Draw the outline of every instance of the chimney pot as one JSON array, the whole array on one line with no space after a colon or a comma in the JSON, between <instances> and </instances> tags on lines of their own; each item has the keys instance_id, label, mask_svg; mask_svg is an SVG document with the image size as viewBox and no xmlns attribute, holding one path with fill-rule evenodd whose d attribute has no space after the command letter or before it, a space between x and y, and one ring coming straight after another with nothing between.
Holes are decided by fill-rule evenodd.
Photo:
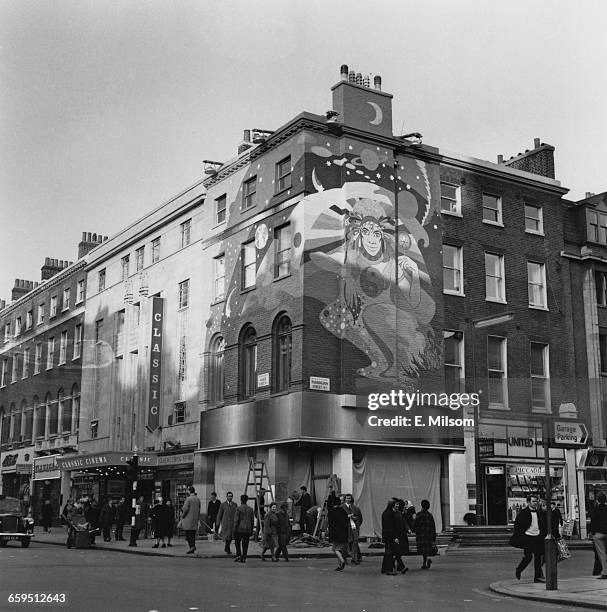
<instances>
[{"instance_id":1,"label":"chimney pot","mask_svg":"<svg viewBox=\"0 0 607 612\"><path fill-rule=\"evenodd\" d=\"M243 136L243 140L246 142L250 142L251 138L251 131L249 130L244 130Z\"/></svg>"},{"instance_id":2,"label":"chimney pot","mask_svg":"<svg viewBox=\"0 0 607 612\"><path fill-rule=\"evenodd\" d=\"M341 80L348 80L348 76L349 70L347 65L343 64L340 69L340 76Z\"/></svg>"},{"instance_id":3,"label":"chimney pot","mask_svg":"<svg viewBox=\"0 0 607 612\"><path fill-rule=\"evenodd\" d=\"M498 154L497 159L497 163L499 164L503 163L503 156L502 154Z\"/></svg>"},{"instance_id":4,"label":"chimney pot","mask_svg":"<svg viewBox=\"0 0 607 612\"><path fill-rule=\"evenodd\" d=\"M356 83L357 85L361 85L363 84L363 80L362 73L358 72L360 73L356 73Z\"/></svg>"},{"instance_id":5,"label":"chimney pot","mask_svg":"<svg viewBox=\"0 0 607 612\"><path fill-rule=\"evenodd\" d=\"M356 76L354 71L350 69L349 74L348 81L351 82L355 82L356 80Z\"/></svg>"},{"instance_id":6,"label":"chimney pot","mask_svg":"<svg viewBox=\"0 0 607 612\"><path fill-rule=\"evenodd\" d=\"M534 148L539 148L540 146L540 138L535 138L534 141Z\"/></svg>"},{"instance_id":7,"label":"chimney pot","mask_svg":"<svg viewBox=\"0 0 607 612\"><path fill-rule=\"evenodd\" d=\"M374 89L381 91L381 89L382 81L381 76L377 75L374 78Z\"/></svg>"},{"instance_id":8,"label":"chimney pot","mask_svg":"<svg viewBox=\"0 0 607 612\"><path fill-rule=\"evenodd\" d=\"M591 192L586 192L585 197L588 198L589 198L595 195L595 193Z\"/></svg>"}]
</instances>

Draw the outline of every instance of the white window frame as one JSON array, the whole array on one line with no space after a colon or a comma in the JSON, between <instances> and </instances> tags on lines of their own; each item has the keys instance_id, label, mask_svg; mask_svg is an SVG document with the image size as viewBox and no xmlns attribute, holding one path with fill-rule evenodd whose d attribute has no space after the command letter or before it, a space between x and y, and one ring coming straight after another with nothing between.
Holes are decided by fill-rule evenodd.
<instances>
[{"instance_id":1,"label":"white window frame","mask_svg":"<svg viewBox=\"0 0 607 612\"><path fill-rule=\"evenodd\" d=\"M545 343L532 341L530 344L530 357L529 361L530 365L531 391L531 408L533 413L551 413L550 381L549 368L549 345ZM542 363L543 373L534 373L532 366L533 362L532 357L532 352L534 345L541 347L542 351ZM544 406L534 405L534 381L543 381L543 390Z\"/></svg>"},{"instance_id":2,"label":"white window frame","mask_svg":"<svg viewBox=\"0 0 607 612\"><path fill-rule=\"evenodd\" d=\"M41 342L38 342L35 347L34 370L34 375L40 374L41 368L42 356L43 346Z\"/></svg>"},{"instance_id":3,"label":"white window frame","mask_svg":"<svg viewBox=\"0 0 607 612\"><path fill-rule=\"evenodd\" d=\"M10 322L6 322L4 328L4 343L9 342L10 338Z\"/></svg>"},{"instance_id":4,"label":"white window frame","mask_svg":"<svg viewBox=\"0 0 607 612\"><path fill-rule=\"evenodd\" d=\"M46 370L53 369L54 363L54 351L55 341L54 337L50 337L47 341L47 355Z\"/></svg>"},{"instance_id":5,"label":"white window frame","mask_svg":"<svg viewBox=\"0 0 607 612\"><path fill-rule=\"evenodd\" d=\"M489 409L505 410L509 410L508 401L508 387L507 364L507 338L499 336L489 335L487 337L487 372L488 380L487 399ZM501 373L503 403L493 402L491 400L490 382L492 373ZM500 368L491 368L489 362L489 343L490 339L496 340L500 340Z\"/></svg>"},{"instance_id":6,"label":"white window frame","mask_svg":"<svg viewBox=\"0 0 607 612\"><path fill-rule=\"evenodd\" d=\"M181 310L189 307L190 289L189 283L189 279L186 279L178 284L178 306L179 310Z\"/></svg>"},{"instance_id":7,"label":"white window frame","mask_svg":"<svg viewBox=\"0 0 607 612\"><path fill-rule=\"evenodd\" d=\"M291 163L291 157L290 155L276 163L275 179L276 185L276 193L279 193L292 187L292 173L293 169ZM282 171L287 168L288 169L287 173Z\"/></svg>"},{"instance_id":8,"label":"white window frame","mask_svg":"<svg viewBox=\"0 0 607 612\"><path fill-rule=\"evenodd\" d=\"M11 383L16 383L18 379L19 375L18 371L19 369L19 354L15 352L12 357L12 366L11 379Z\"/></svg>"},{"instance_id":9,"label":"white window frame","mask_svg":"<svg viewBox=\"0 0 607 612\"><path fill-rule=\"evenodd\" d=\"M31 349L28 347L24 349L23 357L22 370L22 379L24 379L28 378L29 374L29 366Z\"/></svg>"},{"instance_id":10,"label":"white window frame","mask_svg":"<svg viewBox=\"0 0 607 612\"><path fill-rule=\"evenodd\" d=\"M135 250L136 262L136 272L138 272L142 271L144 267L145 257L145 246L142 246Z\"/></svg>"},{"instance_id":11,"label":"white window frame","mask_svg":"<svg viewBox=\"0 0 607 612\"><path fill-rule=\"evenodd\" d=\"M505 269L504 256L503 254L496 253L485 251L485 300L488 301L502 303L506 303ZM492 257L497 258L499 265L499 275L489 274L487 263L488 257ZM497 284L499 296L490 296L488 290L488 280L491 279L498 279Z\"/></svg>"},{"instance_id":12,"label":"white window frame","mask_svg":"<svg viewBox=\"0 0 607 612\"><path fill-rule=\"evenodd\" d=\"M7 383L8 363L8 359L3 359L2 364L2 369L0 379L0 388L2 388L6 387Z\"/></svg>"},{"instance_id":13,"label":"white window frame","mask_svg":"<svg viewBox=\"0 0 607 612\"><path fill-rule=\"evenodd\" d=\"M37 325L41 325L44 323L45 317L45 303L43 303L38 305L37 320Z\"/></svg>"},{"instance_id":14,"label":"white window frame","mask_svg":"<svg viewBox=\"0 0 607 612\"><path fill-rule=\"evenodd\" d=\"M219 225L226 222L227 218L227 194L224 194L215 199L215 225Z\"/></svg>"},{"instance_id":15,"label":"white window frame","mask_svg":"<svg viewBox=\"0 0 607 612\"><path fill-rule=\"evenodd\" d=\"M440 181L441 193L441 213L453 216L462 217L461 204L461 186L447 181ZM446 187L455 189L455 197L453 198L444 194L443 191L443 187ZM453 204L447 208L443 208L443 202L449 202Z\"/></svg>"},{"instance_id":16,"label":"white window frame","mask_svg":"<svg viewBox=\"0 0 607 612\"><path fill-rule=\"evenodd\" d=\"M531 234L539 235L544 236L543 215L543 207L530 204L524 204L524 210L525 232ZM527 227L527 220L534 221L532 222L537 223L538 229L531 229ZM533 217L528 214L528 209L536 210L538 214L537 218Z\"/></svg>"},{"instance_id":17,"label":"white window frame","mask_svg":"<svg viewBox=\"0 0 607 612\"><path fill-rule=\"evenodd\" d=\"M460 296L465 296L464 291L464 278L463 255L463 247L447 243L442 243L443 253L442 265L443 271L443 293L446 294ZM448 272L454 275L459 282L460 287L459 290L451 289L446 289L445 276ZM446 248L455 249L455 260L453 266L449 266L445 260Z\"/></svg>"},{"instance_id":18,"label":"white window frame","mask_svg":"<svg viewBox=\"0 0 607 612\"><path fill-rule=\"evenodd\" d=\"M503 227L503 214L502 199L500 196L487 192L482 192L482 222L488 224ZM485 205L485 197L495 199L497 204L497 210L489 206ZM485 218L485 210L497 211L496 212L497 219L495 220Z\"/></svg>"},{"instance_id":19,"label":"white window frame","mask_svg":"<svg viewBox=\"0 0 607 612\"><path fill-rule=\"evenodd\" d=\"M548 310L547 303L546 269L546 264L527 260L528 292L528 298L529 308L545 310ZM532 294L534 293L534 289L538 289L541 300L539 303L532 300ZM537 270L541 279L532 281L533 270Z\"/></svg>"},{"instance_id":20,"label":"white window frame","mask_svg":"<svg viewBox=\"0 0 607 612\"><path fill-rule=\"evenodd\" d=\"M290 222L274 229L275 238L274 242L275 246L274 277L276 279L283 278L289 276L291 273L291 259L292 255L291 244L291 227ZM283 248L281 248L281 235L284 239L283 232L287 232L286 237L283 241ZM286 263L287 270L281 273L281 266L284 266ZM287 258L283 259L285 253L289 253Z\"/></svg>"},{"instance_id":21,"label":"white window frame","mask_svg":"<svg viewBox=\"0 0 607 612\"><path fill-rule=\"evenodd\" d=\"M63 329L60 334L60 345L59 358L58 365L63 365L67 362L68 331Z\"/></svg>"},{"instance_id":22,"label":"white window frame","mask_svg":"<svg viewBox=\"0 0 607 612\"><path fill-rule=\"evenodd\" d=\"M64 288L63 292L62 303L62 311L66 311L70 309L71 288L67 287L69 288Z\"/></svg>"},{"instance_id":23,"label":"white window frame","mask_svg":"<svg viewBox=\"0 0 607 612\"><path fill-rule=\"evenodd\" d=\"M245 211L250 209L255 206L255 201L257 181L257 175L256 175L243 182L243 199L242 210ZM251 190L251 186L254 188Z\"/></svg>"},{"instance_id":24,"label":"white window frame","mask_svg":"<svg viewBox=\"0 0 607 612\"><path fill-rule=\"evenodd\" d=\"M130 274L130 255L127 255L121 258L121 281L126 281L128 278Z\"/></svg>"},{"instance_id":25,"label":"white window frame","mask_svg":"<svg viewBox=\"0 0 607 612\"><path fill-rule=\"evenodd\" d=\"M17 316L15 320L15 331L14 333L15 337L16 337L20 335L22 331L22 320L21 316Z\"/></svg>"},{"instance_id":26,"label":"white window frame","mask_svg":"<svg viewBox=\"0 0 607 612\"><path fill-rule=\"evenodd\" d=\"M160 259L161 236L156 238L151 241L151 263L157 263Z\"/></svg>"},{"instance_id":27,"label":"white window frame","mask_svg":"<svg viewBox=\"0 0 607 612\"><path fill-rule=\"evenodd\" d=\"M106 287L106 269L104 268L98 272L98 292L104 291Z\"/></svg>"},{"instance_id":28,"label":"white window frame","mask_svg":"<svg viewBox=\"0 0 607 612\"><path fill-rule=\"evenodd\" d=\"M85 281L86 280L82 279L77 282L77 297L76 304L79 304L84 302L85 294Z\"/></svg>"},{"instance_id":29,"label":"white window frame","mask_svg":"<svg viewBox=\"0 0 607 612\"><path fill-rule=\"evenodd\" d=\"M189 219L180 224L181 249L191 244L191 219Z\"/></svg>"},{"instance_id":30,"label":"white window frame","mask_svg":"<svg viewBox=\"0 0 607 612\"><path fill-rule=\"evenodd\" d=\"M225 297L225 255L223 254L214 259L214 301L222 301Z\"/></svg>"},{"instance_id":31,"label":"white window frame","mask_svg":"<svg viewBox=\"0 0 607 612\"><path fill-rule=\"evenodd\" d=\"M460 330L443 330L443 342L446 342L447 339L454 338L457 344L457 356L460 363L447 363L446 351L444 351L445 358L444 360L445 382L445 388L447 385L447 369L457 370L459 375L457 377L460 382L459 387L463 389L465 382L465 343L464 333Z\"/></svg>"},{"instance_id":32,"label":"white window frame","mask_svg":"<svg viewBox=\"0 0 607 612\"><path fill-rule=\"evenodd\" d=\"M241 282L241 289L245 290L253 288L256 286L256 249L254 240L242 245L241 252L241 273L242 277ZM250 274L252 270L252 282L247 283L247 275Z\"/></svg>"},{"instance_id":33,"label":"white window frame","mask_svg":"<svg viewBox=\"0 0 607 612\"><path fill-rule=\"evenodd\" d=\"M57 316L58 308L57 309L58 296L54 295L56 296L51 296L49 318L52 318Z\"/></svg>"},{"instance_id":34,"label":"white window frame","mask_svg":"<svg viewBox=\"0 0 607 612\"><path fill-rule=\"evenodd\" d=\"M33 310L29 310L26 314L26 330L32 329L33 325Z\"/></svg>"},{"instance_id":35,"label":"white window frame","mask_svg":"<svg viewBox=\"0 0 607 612\"><path fill-rule=\"evenodd\" d=\"M77 359L81 357L82 351L82 339L83 325L78 323L75 327L74 335L73 352L73 357L72 361Z\"/></svg>"}]
</instances>

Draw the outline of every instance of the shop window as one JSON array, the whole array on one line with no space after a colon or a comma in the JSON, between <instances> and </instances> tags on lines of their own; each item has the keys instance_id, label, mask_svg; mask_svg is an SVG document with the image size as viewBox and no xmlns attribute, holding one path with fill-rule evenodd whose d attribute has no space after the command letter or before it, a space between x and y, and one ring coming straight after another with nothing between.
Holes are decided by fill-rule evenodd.
<instances>
[{"instance_id":1,"label":"shop window","mask_svg":"<svg viewBox=\"0 0 607 612\"><path fill-rule=\"evenodd\" d=\"M290 385L291 379L292 347L292 327L290 319L285 314L279 318L275 324L274 329L274 391L277 392L288 391Z\"/></svg>"},{"instance_id":2,"label":"shop window","mask_svg":"<svg viewBox=\"0 0 607 612\"><path fill-rule=\"evenodd\" d=\"M224 337L218 336L213 339L210 348L209 379L209 401L211 405L222 403L224 398L224 364L225 342Z\"/></svg>"},{"instance_id":3,"label":"shop window","mask_svg":"<svg viewBox=\"0 0 607 612\"><path fill-rule=\"evenodd\" d=\"M239 345L239 352L240 370L239 374L240 384L239 395L242 400L253 398L256 391L257 363L257 339L255 329L251 326L247 326L242 330Z\"/></svg>"},{"instance_id":4,"label":"shop window","mask_svg":"<svg viewBox=\"0 0 607 612\"><path fill-rule=\"evenodd\" d=\"M506 359L506 339L494 336L487 336L487 356L489 408L501 409L508 408L507 372Z\"/></svg>"}]
</instances>

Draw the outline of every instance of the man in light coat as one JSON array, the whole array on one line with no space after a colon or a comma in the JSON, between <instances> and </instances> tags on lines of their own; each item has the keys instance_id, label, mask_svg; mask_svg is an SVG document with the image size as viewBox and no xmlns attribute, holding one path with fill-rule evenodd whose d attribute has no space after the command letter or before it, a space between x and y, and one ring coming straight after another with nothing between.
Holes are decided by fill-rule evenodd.
<instances>
[{"instance_id":1,"label":"man in light coat","mask_svg":"<svg viewBox=\"0 0 607 612\"><path fill-rule=\"evenodd\" d=\"M225 543L225 547L224 550L226 554L231 554L230 546L234 533L234 520L237 506L233 500L233 494L230 490L226 495L226 501L221 504L217 518L217 523L220 527L220 534Z\"/></svg>"},{"instance_id":2,"label":"man in light coat","mask_svg":"<svg viewBox=\"0 0 607 612\"><path fill-rule=\"evenodd\" d=\"M182 508L182 514L180 522L180 528L184 530L187 542L190 547L186 554L192 554L196 551L195 544L195 537L198 529L200 510L200 501L197 496L194 487L190 486L188 490L189 492L189 496L185 501Z\"/></svg>"},{"instance_id":3,"label":"man in light coat","mask_svg":"<svg viewBox=\"0 0 607 612\"><path fill-rule=\"evenodd\" d=\"M351 528L352 538L349 544L349 553L354 564L358 564L363 560L358 542L359 536L359 531L363 521L361 510L356 506L354 504L354 499L352 494L346 494L344 508L347 512Z\"/></svg>"}]
</instances>

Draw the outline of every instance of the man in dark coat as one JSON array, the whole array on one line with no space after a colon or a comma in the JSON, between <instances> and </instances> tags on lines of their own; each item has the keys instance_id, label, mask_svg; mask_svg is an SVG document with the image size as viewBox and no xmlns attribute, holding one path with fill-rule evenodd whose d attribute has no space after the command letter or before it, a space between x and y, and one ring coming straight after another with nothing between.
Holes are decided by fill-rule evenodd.
<instances>
[{"instance_id":1,"label":"man in dark coat","mask_svg":"<svg viewBox=\"0 0 607 612\"><path fill-rule=\"evenodd\" d=\"M602 568L600 579L607 579L607 496L601 491L596 498L597 504L591 515L590 531L593 535L593 541L596 552Z\"/></svg>"},{"instance_id":2,"label":"man in dark coat","mask_svg":"<svg viewBox=\"0 0 607 612\"><path fill-rule=\"evenodd\" d=\"M345 559L348 554L349 541L351 536L348 514L342 505L339 497L336 497L332 506L328 510L328 518L329 540L333 546L333 551L337 557L339 562L336 571L343 571L345 564Z\"/></svg>"},{"instance_id":3,"label":"man in dark coat","mask_svg":"<svg viewBox=\"0 0 607 612\"><path fill-rule=\"evenodd\" d=\"M217 517L221 503L217 498L217 493L212 491L210 501L208 502L207 509L207 524L210 531L216 531Z\"/></svg>"},{"instance_id":4,"label":"man in dark coat","mask_svg":"<svg viewBox=\"0 0 607 612\"><path fill-rule=\"evenodd\" d=\"M269 549L271 552L271 558L273 562L279 561L275 554L278 547L278 525L277 504L272 502L264 518L263 541L261 556L261 560L265 562L265 552Z\"/></svg>"},{"instance_id":5,"label":"man in dark coat","mask_svg":"<svg viewBox=\"0 0 607 612\"><path fill-rule=\"evenodd\" d=\"M421 569L430 569L432 562L431 558L436 539L436 531L434 519L431 513L429 512L430 504L428 500L422 500L421 505L421 511L416 514L413 528L416 535L416 539L417 553L423 555L423 564Z\"/></svg>"},{"instance_id":6,"label":"man in dark coat","mask_svg":"<svg viewBox=\"0 0 607 612\"><path fill-rule=\"evenodd\" d=\"M362 525L363 519L361 510L354 503L354 499L352 494L346 494L344 506L349 518L352 537L350 544L350 549L349 553L352 559L352 563L356 564L360 564L362 557L358 542L360 526Z\"/></svg>"},{"instance_id":7,"label":"man in dark coat","mask_svg":"<svg viewBox=\"0 0 607 612\"><path fill-rule=\"evenodd\" d=\"M391 499L388 503L386 508L382 514L381 518L382 524L382 539L385 546L385 550L382 562L381 573L388 575L396 575L394 569L395 555L398 551L399 541L397 534L397 523L395 515L397 509L396 504L396 500Z\"/></svg>"},{"instance_id":8,"label":"man in dark coat","mask_svg":"<svg viewBox=\"0 0 607 612\"><path fill-rule=\"evenodd\" d=\"M115 509L111 501L112 500L107 499L101 509L99 517L100 524L102 528L104 541L109 543L111 540L111 532L112 526L115 521Z\"/></svg>"},{"instance_id":9,"label":"man in dark coat","mask_svg":"<svg viewBox=\"0 0 607 612\"><path fill-rule=\"evenodd\" d=\"M245 563L248 552L249 540L253 532L254 524L254 511L252 507L248 505L248 496L244 493L240 498L241 504L236 509L234 519L234 536L236 552L235 562Z\"/></svg>"},{"instance_id":10,"label":"man in dark coat","mask_svg":"<svg viewBox=\"0 0 607 612\"><path fill-rule=\"evenodd\" d=\"M514 525L514 532L510 542L513 546L524 549L523 557L515 570L516 578L520 580L522 571L528 566L533 558L534 564L534 582L538 583L546 581L542 578L542 561L544 546L544 539L547 533L546 526L546 515L539 510L537 496L527 496L527 507L522 510L517 514Z\"/></svg>"},{"instance_id":11,"label":"man in dark coat","mask_svg":"<svg viewBox=\"0 0 607 612\"><path fill-rule=\"evenodd\" d=\"M396 571L405 574L408 570L403 560L402 556L409 553L409 547L407 534L409 530L409 525L407 521L407 518L404 513L405 508L405 504L404 500L398 499L395 507L397 511L395 512L396 530L396 535L399 543L395 551Z\"/></svg>"},{"instance_id":12,"label":"man in dark coat","mask_svg":"<svg viewBox=\"0 0 607 612\"><path fill-rule=\"evenodd\" d=\"M300 507L300 524L301 532L310 533L310 527L307 521L307 512L312 506L312 500L310 495L307 491L307 486L300 486L300 496L299 500L294 504Z\"/></svg>"},{"instance_id":13,"label":"man in dark coat","mask_svg":"<svg viewBox=\"0 0 607 612\"><path fill-rule=\"evenodd\" d=\"M116 541L124 541L123 534L124 525L130 522L132 512L132 508L127 504L125 499L126 498L122 497L117 505L116 510L116 522L115 537Z\"/></svg>"},{"instance_id":14,"label":"man in dark coat","mask_svg":"<svg viewBox=\"0 0 607 612\"><path fill-rule=\"evenodd\" d=\"M290 522L288 514L288 504L284 502L280 504L280 509L277 514L278 520L278 548L276 552L276 558L279 559L281 553L283 554L285 561L289 561L288 549L287 547L290 540L290 532L291 534Z\"/></svg>"}]
</instances>

